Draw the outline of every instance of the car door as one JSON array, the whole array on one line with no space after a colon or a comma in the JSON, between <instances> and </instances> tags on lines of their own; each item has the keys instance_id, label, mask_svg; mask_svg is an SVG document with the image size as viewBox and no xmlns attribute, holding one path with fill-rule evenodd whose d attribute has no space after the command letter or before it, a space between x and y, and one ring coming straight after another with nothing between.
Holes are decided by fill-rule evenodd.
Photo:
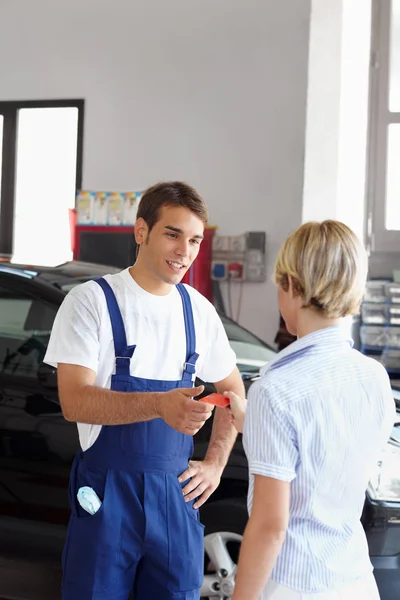
<instances>
[{"instance_id":1,"label":"car door","mask_svg":"<svg viewBox=\"0 0 400 600\"><path fill-rule=\"evenodd\" d=\"M18 560L48 556L59 562L69 512L67 488L71 463L78 448L78 438L75 424L67 422L63 417L57 394L56 371L43 363L55 315L63 296L62 292L47 284L39 284L34 278L11 276L0 272L0 559L11 555ZM2 577L0 560L0 583ZM0 585L0 595L4 593Z\"/></svg>"}]
</instances>

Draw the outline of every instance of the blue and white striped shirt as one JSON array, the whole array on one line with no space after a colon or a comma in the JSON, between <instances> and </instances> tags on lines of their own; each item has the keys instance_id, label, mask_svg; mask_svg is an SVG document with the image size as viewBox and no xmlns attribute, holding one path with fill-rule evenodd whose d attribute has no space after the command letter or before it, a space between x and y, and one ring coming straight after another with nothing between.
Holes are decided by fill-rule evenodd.
<instances>
[{"instance_id":1,"label":"blue and white striped shirt","mask_svg":"<svg viewBox=\"0 0 400 600\"><path fill-rule=\"evenodd\" d=\"M250 388L243 438L250 471L249 494L249 511L252 504L255 473L291 483L290 516L286 538L271 577L275 581L303 593L320 592L342 587L371 572L367 541L360 521L367 485L380 453L389 438L395 415L394 403L388 376L382 365L355 350L341 327L329 327L304 336L285 349L261 371L262 377Z\"/></svg>"}]
</instances>

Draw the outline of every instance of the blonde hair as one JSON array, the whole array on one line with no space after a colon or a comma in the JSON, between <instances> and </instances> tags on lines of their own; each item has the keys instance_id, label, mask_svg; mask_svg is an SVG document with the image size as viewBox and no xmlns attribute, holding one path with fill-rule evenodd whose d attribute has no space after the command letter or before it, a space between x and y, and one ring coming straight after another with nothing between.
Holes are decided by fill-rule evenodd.
<instances>
[{"instance_id":1,"label":"blonde hair","mask_svg":"<svg viewBox=\"0 0 400 600\"><path fill-rule=\"evenodd\" d=\"M304 308L313 307L329 318L338 318L358 313L365 287L368 267L368 258L363 244L349 227L339 221L328 220L321 222L309 222L302 225L289 236L284 243L276 260L274 278L276 284L287 290L290 276L292 280L294 293L301 296Z\"/></svg>"}]
</instances>

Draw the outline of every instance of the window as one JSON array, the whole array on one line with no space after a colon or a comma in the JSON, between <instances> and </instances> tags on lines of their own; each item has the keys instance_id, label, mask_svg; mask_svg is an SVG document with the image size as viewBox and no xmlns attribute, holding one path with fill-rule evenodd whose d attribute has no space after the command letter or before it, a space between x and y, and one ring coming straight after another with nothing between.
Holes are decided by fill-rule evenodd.
<instances>
[{"instance_id":1,"label":"window","mask_svg":"<svg viewBox=\"0 0 400 600\"><path fill-rule=\"evenodd\" d=\"M368 231L372 250L393 252L400 251L400 170L398 166L400 159L400 0L375 0L373 20L373 29L371 74L370 133L368 204Z\"/></svg>"},{"instance_id":2,"label":"window","mask_svg":"<svg viewBox=\"0 0 400 600\"><path fill-rule=\"evenodd\" d=\"M83 101L24 102L0 102L0 134L3 139L2 165L0 160L1 189L0 222L0 255L9 257L13 262L48 265L55 265L72 259L70 243L69 218L68 209L74 207L76 190L81 187L82 159Z\"/></svg>"},{"instance_id":3,"label":"window","mask_svg":"<svg viewBox=\"0 0 400 600\"><path fill-rule=\"evenodd\" d=\"M386 230L400 230L400 171L399 167L400 163L400 123L398 124L390 124L388 127L388 141L387 145L388 151L387 160L386 183L386 213L385 224Z\"/></svg>"},{"instance_id":4,"label":"window","mask_svg":"<svg viewBox=\"0 0 400 600\"><path fill-rule=\"evenodd\" d=\"M36 377L38 368L43 361L49 340L51 330L57 311L55 307L43 301L15 291L0 286L0 373L25 377Z\"/></svg>"},{"instance_id":5,"label":"window","mask_svg":"<svg viewBox=\"0 0 400 600\"><path fill-rule=\"evenodd\" d=\"M2 163L2 155L3 137L3 122L4 118L2 114L0 114L0 195L1 193L1 183ZM1 200L1 194L0 196L0 202Z\"/></svg>"}]
</instances>

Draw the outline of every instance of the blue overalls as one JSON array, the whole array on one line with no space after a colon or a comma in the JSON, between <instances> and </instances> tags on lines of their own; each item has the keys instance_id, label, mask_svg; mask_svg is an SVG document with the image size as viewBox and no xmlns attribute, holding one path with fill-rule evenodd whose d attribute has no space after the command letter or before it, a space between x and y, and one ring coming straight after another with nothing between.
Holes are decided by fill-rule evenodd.
<instances>
[{"instance_id":1,"label":"blue overalls","mask_svg":"<svg viewBox=\"0 0 400 600\"><path fill-rule=\"evenodd\" d=\"M193 509L193 501L186 503L181 489L187 482L180 484L177 477L187 469L193 449L193 438L174 430L161 419L154 419L150 421L118 426L103 426L98 438L88 450L79 452L72 466L69 491L71 514L63 556L63 600L127 600L133 588L135 600L168 600L173 599L198 600L203 577L204 552L203 547L204 528L199 519L198 510ZM193 315L189 294L182 284L176 286L182 298L187 343L186 360L181 381L150 380L130 375L130 365L136 346L128 346L122 316L112 289L103 278L98 283L104 291L111 320L115 349L116 371L112 378L111 389L122 392L166 391L179 387L192 387L197 357ZM77 491L82 486L91 486L102 501L102 505L94 515L90 515L77 502Z\"/></svg>"}]
</instances>

